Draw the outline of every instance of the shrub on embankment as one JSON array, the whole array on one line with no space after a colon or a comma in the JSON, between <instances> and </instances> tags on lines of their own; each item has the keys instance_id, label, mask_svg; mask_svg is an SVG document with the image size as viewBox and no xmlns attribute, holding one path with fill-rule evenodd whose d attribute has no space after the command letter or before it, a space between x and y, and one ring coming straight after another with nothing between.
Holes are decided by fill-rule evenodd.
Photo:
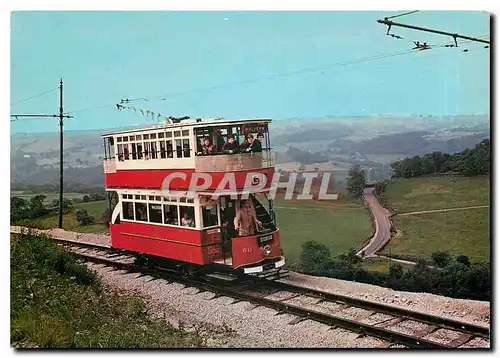
<instances>
[{"instance_id":1,"label":"shrub on embankment","mask_svg":"<svg viewBox=\"0 0 500 358\"><path fill-rule=\"evenodd\" d=\"M199 347L204 344L198 335L184 332L173 328L164 320L150 316L147 312L143 301L140 297L118 293L107 293L96 274L78 262L73 254L66 251L47 238L28 235L11 235L11 344L16 347L65 348L100 348Z\"/></svg>"},{"instance_id":2,"label":"shrub on embankment","mask_svg":"<svg viewBox=\"0 0 500 358\"><path fill-rule=\"evenodd\" d=\"M388 273L368 271L362 267L362 259L356 255L355 249L332 259L329 249L324 245L311 241L307 241L303 244L300 259L300 270L305 273L316 276L322 276L377 285L387 287L395 290L415 292L426 292L455 298L491 301L491 267L489 263L476 263L470 264L466 256L460 255L454 261L450 258L446 260L442 259L445 255L439 254L433 255L437 260L436 267L430 267L423 261L418 262L414 267L405 271L400 264L393 264Z\"/></svg>"}]
</instances>

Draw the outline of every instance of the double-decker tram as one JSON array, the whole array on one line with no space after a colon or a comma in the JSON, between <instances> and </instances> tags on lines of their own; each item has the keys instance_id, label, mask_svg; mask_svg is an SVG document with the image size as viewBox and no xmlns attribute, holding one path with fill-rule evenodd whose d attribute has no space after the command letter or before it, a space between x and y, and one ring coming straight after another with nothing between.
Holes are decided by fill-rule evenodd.
<instances>
[{"instance_id":1,"label":"double-decker tram","mask_svg":"<svg viewBox=\"0 0 500 358\"><path fill-rule=\"evenodd\" d=\"M270 145L269 127L270 119L226 120L222 119L171 119L165 123L145 128L103 134L105 153L104 168L106 190L109 194L111 214L110 230L112 247L137 252L139 257L173 263L175 267L186 272L227 270L255 274L279 270L286 263L280 246L279 230L276 224L273 203L269 194L274 172L275 160ZM248 183L253 188L248 192Z\"/></svg>"}]
</instances>

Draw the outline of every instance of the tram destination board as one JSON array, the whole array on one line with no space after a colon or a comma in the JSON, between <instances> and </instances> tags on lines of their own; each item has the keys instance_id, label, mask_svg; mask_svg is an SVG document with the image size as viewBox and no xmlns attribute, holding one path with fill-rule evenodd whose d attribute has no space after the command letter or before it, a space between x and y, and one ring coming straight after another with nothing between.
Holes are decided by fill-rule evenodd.
<instances>
[{"instance_id":1,"label":"tram destination board","mask_svg":"<svg viewBox=\"0 0 500 358\"><path fill-rule=\"evenodd\" d=\"M243 124L240 129L240 134L244 134L261 133L267 133L268 131L268 124L266 123L264 124Z\"/></svg>"},{"instance_id":2,"label":"tram destination board","mask_svg":"<svg viewBox=\"0 0 500 358\"><path fill-rule=\"evenodd\" d=\"M258 244L259 246L263 246L267 244L273 240L273 236L271 235L265 235L267 236L262 236L258 238Z\"/></svg>"}]
</instances>

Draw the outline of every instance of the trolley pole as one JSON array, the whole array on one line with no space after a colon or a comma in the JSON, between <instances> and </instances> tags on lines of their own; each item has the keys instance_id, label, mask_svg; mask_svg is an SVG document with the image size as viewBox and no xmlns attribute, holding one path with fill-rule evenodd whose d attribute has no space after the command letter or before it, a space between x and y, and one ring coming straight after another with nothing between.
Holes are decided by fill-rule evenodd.
<instances>
[{"instance_id":1,"label":"trolley pole","mask_svg":"<svg viewBox=\"0 0 500 358\"><path fill-rule=\"evenodd\" d=\"M60 109L59 118L60 140L60 177L59 200L59 220L58 227L62 230L62 219L63 197L63 120L64 116L63 109L63 81L61 77L60 82Z\"/></svg>"}]
</instances>

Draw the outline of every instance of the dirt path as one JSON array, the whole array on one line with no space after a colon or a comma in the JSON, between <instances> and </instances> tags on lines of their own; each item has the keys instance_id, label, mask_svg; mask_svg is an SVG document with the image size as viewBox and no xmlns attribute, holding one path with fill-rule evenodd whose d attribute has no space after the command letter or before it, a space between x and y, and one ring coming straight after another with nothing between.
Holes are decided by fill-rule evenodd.
<instances>
[{"instance_id":1,"label":"dirt path","mask_svg":"<svg viewBox=\"0 0 500 358\"><path fill-rule=\"evenodd\" d=\"M429 213L442 212L452 211L463 210L473 209L484 208L488 208L491 206L489 205L481 205L479 206L461 207L457 208L439 209L434 210L418 211L414 212L400 213L396 215L401 216L403 216L421 214Z\"/></svg>"}]
</instances>

